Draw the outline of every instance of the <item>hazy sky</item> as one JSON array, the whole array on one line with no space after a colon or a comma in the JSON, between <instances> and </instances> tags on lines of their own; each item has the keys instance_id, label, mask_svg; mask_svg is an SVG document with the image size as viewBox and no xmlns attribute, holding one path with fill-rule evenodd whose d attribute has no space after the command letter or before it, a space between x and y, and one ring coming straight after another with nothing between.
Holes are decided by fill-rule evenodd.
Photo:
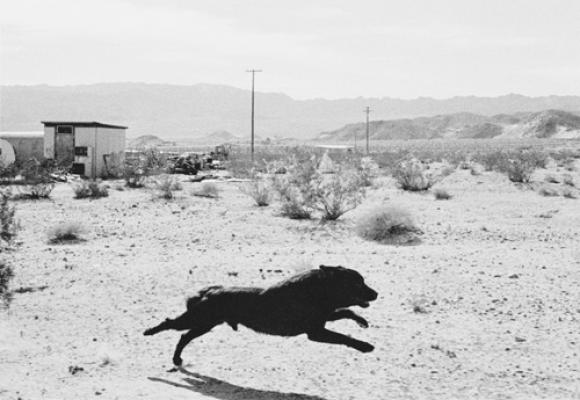
<instances>
[{"instance_id":1,"label":"hazy sky","mask_svg":"<svg viewBox=\"0 0 580 400\"><path fill-rule=\"evenodd\" d=\"M184 84L213 83L249 88L251 76L244 71L252 67L264 69L256 78L256 90L285 93L296 98L377 96L412 98L420 96L447 97L458 95L492 96L510 93L532 95L567 94L580 95L580 0L405 0L391 1L239 0L0 0L0 83L5 84L70 84L123 81Z\"/></svg>"}]
</instances>

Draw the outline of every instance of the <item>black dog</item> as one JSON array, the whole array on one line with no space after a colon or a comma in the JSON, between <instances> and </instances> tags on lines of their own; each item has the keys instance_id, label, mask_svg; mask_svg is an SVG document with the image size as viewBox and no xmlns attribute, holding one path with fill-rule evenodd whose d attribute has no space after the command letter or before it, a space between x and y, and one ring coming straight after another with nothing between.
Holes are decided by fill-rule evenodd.
<instances>
[{"instance_id":1,"label":"black dog","mask_svg":"<svg viewBox=\"0 0 580 400\"><path fill-rule=\"evenodd\" d=\"M296 275L268 288L211 286L202 290L195 296L187 299L187 312L174 319L167 319L157 326L145 331L143 335L153 335L165 330L190 330L181 336L174 353L173 362L179 367L182 363L181 354L185 346L195 338L207 333L214 327L225 322L235 330L241 324L255 331L271 335L294 336L305 333L311 341L345 345L362 352L371 352L374 348L371 344L325 329L325 322L343 319L352 319L364 328L368 327L367 321L346 307L355 306L368 307L370 301L377 299L377 293L365 284L362 276L356 271L342 267L322 266L318 269L309 271Z\"/></svg>"}]
</instances>

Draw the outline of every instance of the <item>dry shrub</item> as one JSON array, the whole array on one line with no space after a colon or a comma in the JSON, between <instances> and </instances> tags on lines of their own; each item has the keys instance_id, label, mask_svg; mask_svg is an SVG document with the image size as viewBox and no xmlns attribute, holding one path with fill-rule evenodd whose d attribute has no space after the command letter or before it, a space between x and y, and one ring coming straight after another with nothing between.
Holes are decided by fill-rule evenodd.
<instances>
[{"instance_id":1,"label":"dry shrub","mask_svg":"<svg viewBox=\"0 0 580 400\"><path fill-rule=\"evenodd\" d=\"M47 182L43 183L39 183L31 185L26 185L18 189L18 193L14 197L17 199L30 199L32 200L45 199L49 198L51 193L55 186L55 184L51 182Z\"/></svg>"},{"instance_id":2,"label":"dry shrub","mask_svg":"<svg viewBox=\"0 0 580 400\"><path fill-rule=\"evenodd\" d=\"M10 191L2 191L0 194L0 239L7 244L10 244L16 236L19 226L15 219L15 208L10 205L10 198L11 194Z\"/></svg>"},{"instance_id":3,"label":"dry shrub","mask_svg":"<svg viewBox=\"0 0 580 400\"><path fill-rule=\"evenodd\" d=\"M559 194L558 190L555 189L550 187L544 186L539 189L539 194L546 197L555 197L559 196Z\"/></svg>"},{"instance_id":4,"label":"dry shrub","mask_svg":"<svg viewBox=\"0 0 580 400\"><path fill-rule=\"evenodd\" d=\"M433 193L436 200L448 200L452 198L452 195L446 191L447 190L440 188L436 188Z\"/></svg>"},{"instance_id":5,"label":"dry shrub","mask_svg":"<svg viewBox=\"0 0 580 400\"><path fill-rule=\"evenodd\" d=\"M52 244L57 244L69 242L76 242L83 241L82 235L85 231L82 225L78 222L63 222L49 229L47 233L48 242Z\"/></svg>"},{"instance_id":6,"label":"dry shrub","mask_svg":"<svg viewBox=\"0 0 580 400\"><path fill-rule=\"evenodd\" d=\"M323 220L336 220L345 213L357 207L361 202L364 197L366 183L358 171L337 166L336 172L328 175L323 175L317 172L313 175L311 183L311 190L312 204L313 208L321 212Z\"/></svg>"},{"instance_id":7,"label":"dry shrub","mask_svg":"<svg viewBox=\"0 0 580 400\"><path fill-rule=\"evenodd\" d=\"M549 174L544 177L545 182L558 184L560 181L556 176Z\"/></svg>"},{"instance_id":8,"label":"dry shrub","mask_svg":"<svg viewBox=\"0 0 580 400\"><path fill-rule=\"evenodd\" d=\"M414 242L422 232L415 224L410 214L405 210L398 207L381 205L376 207L365 214L357 221L356 228L357 234L364 239L375 241L386 244L406 244Z\"/></svg>"},{"instance_id":9,"label":"dry shrub","mask_svg":"<svg viewBox=\"0 0 580 400\"><path fill-rule=\"evenodd\" d=\"M99 198L106 197L109 195L107 186L97 181L82 181L72 186L75 196L75 198L79 199L88 198Z\"/></svg>"},{"instance_id":10,"label":"dry shrub","mask_svg":"<svg viewBox=\"0 0 580 400\"><path fill-rule=\"evenodd\" d=\"M537 168L546 168L547 160L546 154L535 150L527 150L523 150L515 151L507 154L505 161L497 168L501 172L506 173L510 181L518 183L526 183L530 182L531 176Z\"/></svg>"},{"instance_id":11,"label":"dry shrub","mask_svg":"<svg viewBox=\"0 0 580 400\"><path fill-rule=\"evenodd\" d=\"M269 205L272 197L272 190L267 183L260 181L252 181L240 186L241 192L251 197L255 202L257 206L263 207Z\"/></svg>"},{"instance_id":12,"label":"dry shrub","mask_svg":"<svg viewBox=\"0 0 580 400\"><path fill-rule=\"evenodd\" d=\"M192 191L192 195L199 197L203 197L216 199L219 198L219 190L215 183L209 182L204 182L199 189Z\"/></svg>"},{"instance_id":13,"label":"dry shrub","mask_svg":"<svg viewBox=\"0 0 580 400\"><path fill-rule=\"evenodd\" d=\"M300 161L294 159L290 159L287 164L289 165L285 174L278 174L273 176L272 181L272 186L279 196L281 203L280 215L293 219L310 219L313 211L313 198L310 184L314 176L317 172L317 163L315 159Z\"/></svg>"},{"instance_id":14,"label":"dry shrub","mask_svg":"<svg viewBox=\"0 0 580 400\"><path fill-rule=\"evenodd\" d=\"M14 276L13 270L10 265L6 263L3 259L0 263L0 304L5 307L8 306L12 298L12 293L9 288L10 282Z\"/></svg>"},{"instance_id":15,"label":"dry shrub","mask_svg":"<svg viewBox=\"0 0 580 400\"><path fill-rule=\"evenodd\" d=\"M428 173L426 169L421 162L415 159L411 159L402 162L395 167L393 171L393 176L396 180L400 188L407 191L424 191L429 189L438 181L432 174Z\"/></svg>"},{"instance_id":16,"label":"dry shrub","mask_svg":"<svg viewBox=\"0 0 580 400\"><path fill-rule=\"evenodd\" d=\"M577 199L577 195L571 189L567 188L565 188L562 193L562 196L569 199Z\"/></svg>"},{"instance_id":17,"label":"dry shrub","mask_svg":"<svg viewBox=\"0 0 580 400\"><path fill-rule=\"evenodd\" d=\"M473 158L474 160L483 166L486 171L492 171L497 169L501 167L505 163L506 159L506 154L501 151L494 151L492 152L488 152L480 153L476 154Z\"/></svg>"},{"instance_id":18,"label":"dry shrub","mask_svg":"<svg viewBox=\"0 0 580 400\"><path fill-rule=\"evenodd\" d=\"M574 178L573 176L569 174L565 174L563 177L563 183L568 186L573 187L575 187L575 183Z\"/></svg>"},{"instance_id":19,"label":"dry shrub","mask_svg":"<svg viewBox=\"0 0 580 400\"><path fill-rule=\"evenodd\" d=\"M159 197L169 200L174 198L174 191L178 191L183 189L182 184L173 177L169 175L162 175L153 181L155 189L159 191Z\"/></svg>"}]
</instances>

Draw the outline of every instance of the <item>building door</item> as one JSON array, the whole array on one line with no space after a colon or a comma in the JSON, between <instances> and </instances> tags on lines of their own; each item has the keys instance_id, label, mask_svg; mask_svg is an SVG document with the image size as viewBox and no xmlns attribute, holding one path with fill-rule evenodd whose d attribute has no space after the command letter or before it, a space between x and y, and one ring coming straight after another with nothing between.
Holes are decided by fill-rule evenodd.
<instances>
[{"instance_id":1,"label":"building door","mask_svg":"<svg viewBox=\"0 0 580 400\"><path fill-rule=\"evenodd\" d=\"M67 167L71 166L74 159L74 130L73 126L67 125L60 125L56 127L55 148L55 158L58 164L59 165Z\"/></svg>"}]
</instances>

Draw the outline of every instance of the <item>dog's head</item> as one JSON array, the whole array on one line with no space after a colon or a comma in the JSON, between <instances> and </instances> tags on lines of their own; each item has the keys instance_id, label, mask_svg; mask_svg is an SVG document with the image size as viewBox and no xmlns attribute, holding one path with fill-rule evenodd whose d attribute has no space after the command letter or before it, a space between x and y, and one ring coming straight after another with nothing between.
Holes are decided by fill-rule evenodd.
<instances>
[{"instance_id":1,"label":"dog's head","mask_svg":"<svg viewBox=\"0 0 580 400\"><path fill-rule=\"evenodd\" d=\"M330 266L320 265L319 267L322 272L323 279L328 282L328 286L332 293L332 297L337 301L336 308L352 306L368 307L370 301L376 300L378 296L377 292L365 284L364 279L357 271L339 266Z\"/></svg>"}]
</instances>

